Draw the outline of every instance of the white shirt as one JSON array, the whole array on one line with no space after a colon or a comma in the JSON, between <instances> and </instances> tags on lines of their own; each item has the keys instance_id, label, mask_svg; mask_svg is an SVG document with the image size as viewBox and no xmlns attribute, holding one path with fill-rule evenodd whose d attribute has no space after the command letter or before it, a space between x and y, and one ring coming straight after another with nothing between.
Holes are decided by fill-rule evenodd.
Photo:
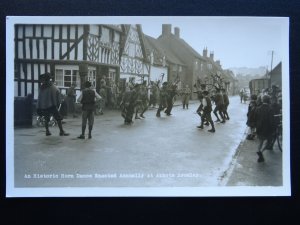
<instances>
[{"instance_id":1,"label":"white shirt","mask_svg":"<svg viewBox=\"0 0 300 225\"><path fill-rule=\"evenodd\" d=\"M205 97L202 99L202 104L204 109L207 105L207 101Z\"/></svg>"}]
</instances>

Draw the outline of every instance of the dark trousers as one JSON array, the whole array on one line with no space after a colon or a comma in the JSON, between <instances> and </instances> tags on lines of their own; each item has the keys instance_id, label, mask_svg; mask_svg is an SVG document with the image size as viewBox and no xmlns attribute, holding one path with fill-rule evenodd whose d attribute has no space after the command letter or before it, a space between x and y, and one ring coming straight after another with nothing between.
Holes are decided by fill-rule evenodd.
<instances>
[{"instance_id":1,"label":"dark trousers","mask_svg":"<svg viewBox=\"0 0 300 225\"><path fill-rule=\"evenodd\" d=\"M229 104L224 104L223 113L225 118L228 119L229 119L229 116L227 111L228 107Z\"/></svg>"},{"instance_id":2,"label":"dark trousers","mask_svg":"<svg viewBox=\"0 0 300 225\"><path fill-rule=\"evenodd\" d=\"M216 105L216 106L213 112L217 119L218 120L220 120L218 116L217 112L219 112L219 116L220 114L222 120L224 121L225 119L223 112L223 105Z\"/></svg>"},{"instance_id":3,"label":"dark trousers","mask_svg":"<svg viewBox=\"0 0 300 225\"><path fill-rule=\"evenodd\" d=\"M203 127L204 121L205 121L209 122L212 127L213 131L214 129L215 131L214 122L212 121L211 112L207 111L203 111L203 113L201 117L201 127Z\"/></svg>"},{"instance_id":4,"label":"dark trousers","mask_svg":"<svg viewBox=\"0 0 300 225\"><path fill-rule=\"evenodd\" d=\"M165 111L166 114L169 115L170 115L173 107L173 99L168 99L167 102L167 109Z\"/></svg>"},{"instance_id":5,"label":"dark trousers","mask_svg":"<svg viewBox=\"0 0 300 225\"><path fill-rule=\"evenodd\" d=\"M94 110L83 110L82 113L82 127L86 127L87 122L88 122L89 130L92 130L94 121Z\"/></svg>"},{"instance_id":6,"label":"dark trousers","mask_svg":"<svg viewBox=\"0 0 300 225\"><path fill-rule=\"evenodd\" d=\"M164 100L160 100L159 107L157 111L156 116L160 116L160 112L166 108L167 106L167 101L163 99Z\"/></svg>"},{"instance_id":7,"label":"dark trousers","mask_svg":"<svg viewBox=\"0 0 300 225\"><path fill-rule=\"evenodd\" d=\"M46 132L49 132L49 123L51 115L53 115L53 116L57 122L59 128L61 133L63 133L64 132L62 126L62 119L63 119L56 106L54 106L47 109L42 109L41 111L41 115L43 115L45 119L45 126Z\"/></svg>"},{"instance_id":8,"label":"dark trousers","mask_svg":"<svg viewBox=\"0 0 300 225\"><path fill-rule=\"evenodd\" d=\"M122 117L124 118L124 122L126 123L130 123L132 122L133 114L134 116L135 106L132 104L128 104L130 105L125 105L122 110Z\"/></svg>"}]
</instances>

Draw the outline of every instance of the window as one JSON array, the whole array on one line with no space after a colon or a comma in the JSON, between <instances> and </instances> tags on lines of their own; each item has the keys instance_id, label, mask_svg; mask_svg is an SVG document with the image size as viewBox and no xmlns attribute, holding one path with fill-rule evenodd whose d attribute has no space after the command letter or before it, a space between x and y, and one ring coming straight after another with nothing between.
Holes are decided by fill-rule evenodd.
<instances>
[{"instance_id":1,"label":"window","mask_svg":"<svg viewBox=\"0 0 300 225\"><path fill-rule=\"evenodd\" d=\"M70 86L74 83L76 83L76 87L80 87L80 81L79 70L77 69L68 69L60 68L55 70L55 82L58 87L72 87Z\"/></svg>"},{"instance_id":2,"label":"window","mask_svg":"<svg viewBox=\"0 0 300 225\"><path fill-rule=\"evenodd\" d=\"M108 76L109 80L114 81L115 81L116 74L116 70L114 69L109 69L109 73Z\"/></svg>"},{"instance_id":3,"label":"window","mask_svg":"<svg viewBox=\"0 0 300 225\"><path fill-rule=\"evenodd\" d=\"M208 65L208 69L210 69L211 70L212 68L212 64L209 63Z\"/></svg>"}]
</instances>

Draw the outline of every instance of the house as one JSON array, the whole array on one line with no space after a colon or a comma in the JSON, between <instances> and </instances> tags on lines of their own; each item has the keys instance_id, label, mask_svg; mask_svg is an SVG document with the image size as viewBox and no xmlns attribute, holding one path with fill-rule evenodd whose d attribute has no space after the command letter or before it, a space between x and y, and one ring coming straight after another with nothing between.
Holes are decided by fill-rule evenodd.
<instances>
[{"instance_id":1,"label":"house","mask_svg":"<svg viewBox=\"0 0 300 225\"><path fill-rule=\"evenodd\" d=\"M204 83L207 85L213 85L216 76L220 77L222 81L225 86L224 86L228 91L230 83L234 78L230 75L226 75L222 69L221 64L219 60L215 61L213 52L212 51L208 57L208 51L206 47L203 51L203 55L202 56L185 41L180 37L180 28L176 27L174 29L174 35L172 32L172 24L162 24L162 33L157 39L160 46L162 46L167 55L172 55L179 62L177 71L174 73L169 75L170 77L174 77L176 73L181 73L180 78L183 86L188 85L191 89L195 83L200 82ZM197 97L194 93L193 98ZM184 72L182 72L182 68L184 68Z\"/></svg>"},{"instance_id":2,"label":"house","mask_svg":"<svg viewBox=\"0 0 300 225\"><path fill-rule=\"evenodd\" d=\"M270 86L271 84L270 88L273 85L277 85L281 90L282 88L282 64L281 62L277 64L275 68L271 71L270 71L269 75L270 79Z\"/></svg>"},{"instance_id":3,"label":"house","mask_svg":"<svg viewBox=\"0 0 300 225\"><path fill-rule=\"evenodd\" d=\"M198 75L200 75L200 69L201 65L204 61L201 55L199 54L182 39L180 37L180 29L176 26L174 30L174 34L171 32L172 26L171 24L162 24L162 33L157 39L159 44L164 47L165 51L176 58L178 62L182 63L176 65L170 69L170 77L176 77L178 73L181 73L180 77L183 86L187 85L191 88L195 82ZM182 64L186 67L184 73L182 73L183 65L179 65Z\"/></svg>"},{"instance_id":4,"label":"house","mask_svg":"<svg viewBox=\"0 0 300 225\"><path fill-rule=\"evenodd\" d=\"M204 80L208 83L214 82L211 76L217 74L225 79L226 77L219 61L214 61L213 51L208 57L207 48L203 50L203 57L180 37L180 28L174 27L174 35L171 31L172 24L162 24L162 34L156 39L143 34L141 25L129 24L110 25L106 24L75 25L49 24L15 24L15 69L14 74L15 96L24 96L31 94L37 100L39 85L39 75L50 71L54 81L62 94L66 94L66 90L74 83L76 84L76 92L78 96L84 82L89 79L99 93L101 80L104 79L111 83L123 85L127 82L140 83L144 81L167 81L177 84L179 88L188 85L191 89L198 80ZM226 85L231 82L227 75Z\"/></svg>"},{"instance_id":5,"label":"house","mask_svg":"<svg viewBox=\"0 0 300 225\"><path fill-rule=\"evenodd\" d=\"M119 77L120 63L120 55L122 32L121 26L113 25L67 25L45 24L39 25L17 24L15 27L15 70L14 74L15 96L25 96L31 93L36 100L38 96L39 82L39 75L49 71L54 75L53 80L64 95L73 82L76 84L77 95L79 93L84 81L88 80L92 82L93 86L98 90L100 85L100 79L105 78L116 81Z\"/></svg>"},{"instance_id":6,"label":"house","mask_svg":"<svg viewBox=\"0 0 300 225\"><path fill-rule=\"evenodd\" d=\"M166 81L177 84L179 89L182 87L182 81L185 76L186 67L183 62L182 62L170 51L161 44L160 44L158 40L154 38L144 34L145 42L145 48L148 53L152 58L150 74L150 80L155 82L159 81L162 82Z\"/></svg>"},{"instance_id":7,"label":"house","mask_svg":"<svg viewBox=\"0 0 300 225\"><path fill-rule=\"evenodd\" d=\"M144 42L142 30L141 25L121 25L123 30L123 40L121 48L121 53L120 74L120 78L123 84L126 82L140 83L145 80L148 80L149 76L150 65L149 59L146 54L146 52L143 41Z\"/></svg>"}]
</instances>

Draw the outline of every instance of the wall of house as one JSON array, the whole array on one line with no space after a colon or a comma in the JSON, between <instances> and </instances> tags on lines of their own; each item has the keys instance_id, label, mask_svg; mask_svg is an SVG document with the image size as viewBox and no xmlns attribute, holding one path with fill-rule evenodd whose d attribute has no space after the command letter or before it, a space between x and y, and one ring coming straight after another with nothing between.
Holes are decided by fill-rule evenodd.
<instances>
[{"instance_id":1,"label":"wall of house","mask_svg":"<svg viewBox=\"0 0 300 225\"><path fill-rule=\"evenodd\" d=\"M122 54L120 65L120 78L124 78L128 81L130 77L135 77L135 80L139 80L143 78L144 77L148 77L149 75L149 64L145 63L144 61L144 57L142 48L142 43L140 39L140 35L139 35L137 26L135 25L131 25L127 35L125 43L124 50Z\"/></svg>"},{"instance_id":2,"label":"wall of house","mask_svg":"<svg viewBox=\"0 0 300 225\"><path fill-rule=\"evenodd\" d=\"M99 76L98 70L98 65L109 68L106 69L119 67L120 49L120 32L102 25L31 25L17 24L15 27L15 65L14 78L15 96L25 96L31 93L36 100L38 96L39 82L39 75L48 72L53 74L53 78L56 84L61 90L62 94L65 94L66 90L72 83L76 83L79 92L83 76L85 80L90 80L96 85L95 76ZM87 69L81 70L83 62ZM120 70L116 69L117 73Z\"/></svg>"},{"instance_id":3,"label":"wall of house","mask_svg":"<svg viewBox=\"0 0 300 225\"><path fill-rule=\"evenodd\" d=\"M282 87L282 69L281 64L280 64L276 66L270 74L270 85L278 85L281 89Z\"/></svg>"},{"instance_id":4,"label":"wall of house","mask_svg":"<svg viewBox=\"0 0 300 225\"><path fill-rule=\"evenodd\" d=\"M155 81L155 82L162 79L162 74L164 74L163 79L163 81L167 81L168 79L168 68L166 67L151 66L150 75L150 79L151 81Z\"/></svg>"}]
</instances>

